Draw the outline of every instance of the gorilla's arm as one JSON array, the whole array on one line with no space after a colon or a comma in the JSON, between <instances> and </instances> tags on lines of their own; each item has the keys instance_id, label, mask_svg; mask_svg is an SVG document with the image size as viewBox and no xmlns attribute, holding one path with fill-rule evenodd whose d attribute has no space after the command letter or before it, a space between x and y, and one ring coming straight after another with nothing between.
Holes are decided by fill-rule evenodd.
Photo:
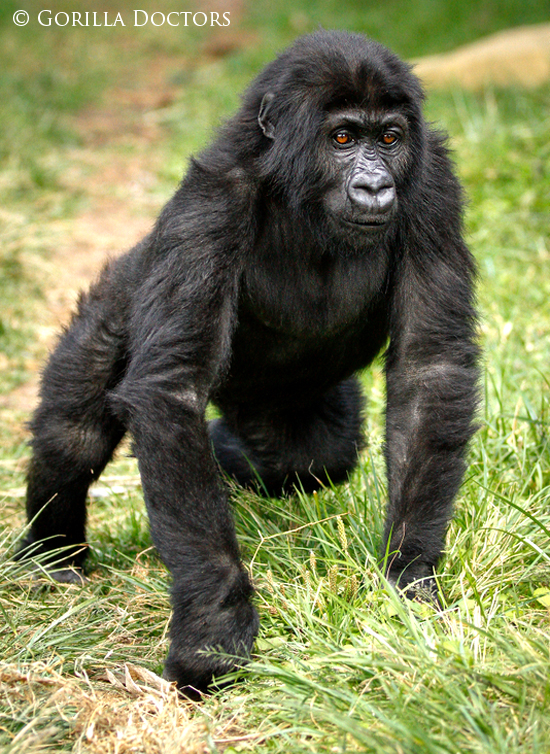
<instances>
[{"instance_id":1,"label":"gorilla's arm","mask_svg":"<svg viewBox=\"0 0 550 754\"><path fill-rule=\"evenodd\" d=\"M387 395L386 426L386 452L389 492L389 503L385 536L389 579L403 587L418 579L429 579L443 549L445 533L455 496L462 479L467 444L475 429L472 423L478 400L478 367L477 322L473 298L474 263L461 239L457 188L451 180L445 193L431 193L425 199L431 205L405 245L397 276L393 299L390 339L386 363ZM433 592L433 585L429 580L423 585Z\"/></svg>"},{"instance_id":2,"label":"gorilla's arm","mask_svg":"<svg viewBox=\"0 0 550 754\"><path fill-rule=\"evenodd\" d=\"M172 598L174 611L171 629L172 642L165 673L168 677L201 690L234 664L204 653L208 648L242 656L248 653L257 629L257 616L249 601L252 589L241 563L225 487L221 482L212 451L204 413L211 390L227 366L234 323L239 271L238 250L225 247L224 238L235 238L235 230L225 234L222 227L203 221L201 243L197 245L197 230L188 206L190 199L183 210L173 205L161 219L149 255L155 262L137 296L131 323L130 365L124 379L114 394L114 401L133 436L154 543L173 576ZM219 206L218 223L224 214Z\"/></svg>"}]
</instances>

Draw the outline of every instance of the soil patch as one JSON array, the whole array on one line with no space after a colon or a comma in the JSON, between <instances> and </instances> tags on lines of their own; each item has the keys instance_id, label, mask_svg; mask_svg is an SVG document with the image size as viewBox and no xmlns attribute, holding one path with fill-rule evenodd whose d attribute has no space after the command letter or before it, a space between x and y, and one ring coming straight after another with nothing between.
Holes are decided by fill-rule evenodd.
<instances>
[{"instance_id":1,"label":"soil patch","mask_svg":"<svg viewBox=\"0 0 550 754\"><path fill-rule=\"evenodd\" d=\"M463 46L447 54L431 56L418 60L413 70L423 81L427 87L444 87L455 85L476 91L490 84L501 86L518 85L529 87L539 86L550 79L550 24L545 24L515 28L495 34L471 44Z\"/></svg>"}]
</instances>

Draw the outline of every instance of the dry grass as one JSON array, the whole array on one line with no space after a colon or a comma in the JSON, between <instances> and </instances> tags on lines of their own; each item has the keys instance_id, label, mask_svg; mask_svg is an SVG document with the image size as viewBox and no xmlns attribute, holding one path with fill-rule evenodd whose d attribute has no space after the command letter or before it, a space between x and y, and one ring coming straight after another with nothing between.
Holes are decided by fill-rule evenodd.
<instances>
[{"instance_id":1,"label":"dry grass","mask_svg":"<svg viewBox=\"0 0 550 754\"><path fill-rule=\"evenodd\" d=\"M10 665L0 666L0 705L21 721L22 726L7 748L10 754L28 754L42 751L69 729L72 742L72 751L94 754L167 754L171 752L185 752L199 754L205 751L204 741L206 724L193 716L193 710L189 703L182 702L175 688L147 669L126 663L120 677L106 669L104 681L97 677L92 685L87 676L72 679L55 667L37 662L28 665L23 672Z\"/></svg>"}]
</instances>

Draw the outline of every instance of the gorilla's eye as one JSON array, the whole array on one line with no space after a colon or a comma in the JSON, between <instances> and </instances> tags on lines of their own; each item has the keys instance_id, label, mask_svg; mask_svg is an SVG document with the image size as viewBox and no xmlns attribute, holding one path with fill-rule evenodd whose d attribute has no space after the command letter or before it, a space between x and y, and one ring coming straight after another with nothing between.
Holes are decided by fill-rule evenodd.
<instances>
[{"instance_id":1,"label":"gorilla's eye","mask_svg":"<svg viewBox=\"0 0 550 754\"><path fill-rule=\"evenodd\" d=\"M392 131L385 131L382 136L382 141L384 145L390 146L396 143L398 139L398 137L396 133Z\"/></svg>"},{"instance_id":2,"label":"gorilla's eye","mask_svg":"<svg viewBox=\"0 0 550 754\"><path fill-rule=\"evenodd\" d=\"M342 130L334 134L333 138L336 143L341 146L345 146L350 145L353 141L353 137L348 131Z\"/></svg>"}]
</instances>

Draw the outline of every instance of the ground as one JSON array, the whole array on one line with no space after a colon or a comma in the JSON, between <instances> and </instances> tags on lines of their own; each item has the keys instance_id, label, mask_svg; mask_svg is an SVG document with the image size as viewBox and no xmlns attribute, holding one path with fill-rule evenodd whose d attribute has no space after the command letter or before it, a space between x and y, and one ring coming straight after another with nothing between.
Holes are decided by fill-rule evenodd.
<instances>
[{"instance_id":1,"label":"ground","mask_svg":"<svg viewBox=\"0 0 550 754\"><path fill-rule=\"evenodd\" d=\"M90 512L92 559L86 588L33 580L4 556L0 607L0 750L14 754L55 750L107 754L237 751L303 753L349 751L509 754L548 750L550 697L548 628L550 620L548 378L549 287L548 276L548 89L499 91L490 87L477 97L439 92L429 99L428 116L449 128L460 174L469 193L468 237L479 261L483 341L487 351L486 403L439 575L449 608L435 616L427 606L403 603L381 588L376 559L383 504L383 378L380 366L367 376L369 448L356 478L336 491L277 502L240 493L234 499L239 538L256 587L263 625L250 681L196 707L185 703L152 671L161 672L169 613L166 572L152 551L135 460L123 454L95 489ZM70 130L80 133L79 146L62 147L52 196L71 202L68 211L33 213L45 199L20 198L24 211L0 206L0 218L19 223L23 262L46 295L45 307L17 291L26 306L15 325L32 324L33 335L24 341L26 365L34 378L8 395L2 404L9 452L1 460L3 543L10 543L23 524L24 470L29 450L15 441L28 439L24 423L35 405L39 370L60 326L67 323L78 291L92 279L107 256L121 253L147 232L183 170L191 144L207 142L209 133L179 141L179 132L202 123L180 89L199 92L211 123L234 106L233 94L224 99L223 82L235 60L222 57L235 47L254 51L259 43L238 34L208 39L199 64L180 50L154 53L154 62L105 92L101 102L71 117ZM525 84L537 84L549 55L548 27L539 27L537 44L531 28L505 33L436 59L436 71L460 70L458 81L478 86L468 75L488 71L497 54L497 69L528 74ZM421 61L416 69L431 88L434 58ZM262 63L248 61L240 70L243 82ZM163 126L177 121L176 137Z\"/></svg>"}]
</instances>

